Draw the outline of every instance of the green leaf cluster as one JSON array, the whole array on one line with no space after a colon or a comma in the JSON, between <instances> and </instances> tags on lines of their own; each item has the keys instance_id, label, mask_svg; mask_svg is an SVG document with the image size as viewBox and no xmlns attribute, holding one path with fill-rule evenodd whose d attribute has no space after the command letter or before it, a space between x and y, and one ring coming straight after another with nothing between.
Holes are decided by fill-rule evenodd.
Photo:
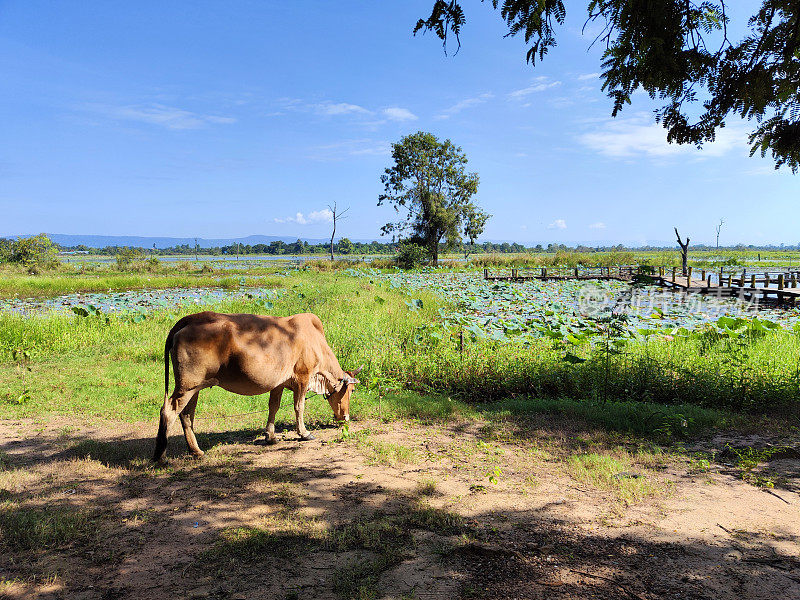
<instances>
[{"instance_id":1,"label":"green leaf cluster","mask_svg":"<svg viewBox=\"0 0 800 600\"><path fill-rule=\"evenodd\" d=\"M602 66L603 89L613 102L612 116L616 116L639 88L663 104L656 112L656 118L667 131L667 140L672 143L700 145L712 141L731 115L754 121L759 125L750 133L751 154L771 152L776 168L786 165L795 173L800 169L800 4L795 0L762 0L760 7L748 20L746 27L729 28L729 0L589 0L587 24L598 22L603 28L594 41L605 45ZM490 0L508 26L508 36L522 34L529 47L525 59L531 63L542 60L550 48L556 46L555 27L564 23L566 12L563 0ZM453 34L460 45L460 34L467 19L458 0L435 0L430 16L417 22L413 32L432 31L447 45L448 34ZM731 41L728 33L736 28L746 31L740 39Z\"/></svg>"},{"instance_id":2,"label":"green leaf cluster","mask_svg":"<svg viewBox=\"0 0 800 600\"><path fill-rule=\"evenodd\" d=\"M378 205L389 204L394 208L399 217L398 221L388 223L382 227L382 235L406 236L405 240L425 247L433 263L437 264L440 244L444 242L445 250L460 246L462 232L473 242L482 232L489 215L484 212L473 202L472 197L477 193L479 182L478 173L466 172L467 158L463 151L448 139L441 141L431 133L421 131L402 138L399 142L392 145L393 166L386 169L381 179L385 192L379 196Z\"/></svg>"}]
</instances>

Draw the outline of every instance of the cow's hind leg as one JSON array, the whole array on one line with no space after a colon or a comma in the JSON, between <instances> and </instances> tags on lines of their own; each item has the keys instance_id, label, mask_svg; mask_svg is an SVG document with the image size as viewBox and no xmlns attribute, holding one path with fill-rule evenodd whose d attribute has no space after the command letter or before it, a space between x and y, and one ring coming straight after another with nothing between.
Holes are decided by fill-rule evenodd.
<instances>
[{"instance_id":1,"label":"cow's hind leg","mask_svg":"<svg viewBox=\"0 0 800 600\"><path fill-rule=\"evenodd\" d=\"M179 414L184 433L185 438L188 446L193 455L198 458L202 457L204 453L199 447L194 432L194 416L199 394L199 391L194 393L190 400Z\"/></svg>"},{"instance_id":2,"label":"cow's hind leg","mask_svg":"<svg viewBox=\"0 0 800 600\"><path fill-rule=\"evenodd\" d=\"M307 385L300 385L294 392L294 403L296 419L296 429L301 440L306 441L315 439L315 436L306 429L304 422L304 415L305 397L307 389Z\"/></svg>"},{"instance_id":3,"label":"cow's hind leg","mask_svg":"<svg viewBox=\"0 0 800 600\"><path fill-rule=\"evenodd\" d=\"M192 398L198 394L199 390L196 388L185 392L174 391L170 397L166 398L161 410L159 428L156 440L156 445L153 460L157 462L163 459L167 447L168 437L168 432L170 427L178 416L188 404Z\"/></svg>"},{"instance_id":4,"label":"cow's hind leg","mask_svg":"<svg viewBox=\"0 0 800 600\"><path fill-rule=\"evenodd\" d=\"M275 433L275 418L280 406L283 390L283 386L280 386L270 391L269 404L269 411L266 435L266 443L270 445L275 444L277 440Z\"/></svg>"}]
</instances>

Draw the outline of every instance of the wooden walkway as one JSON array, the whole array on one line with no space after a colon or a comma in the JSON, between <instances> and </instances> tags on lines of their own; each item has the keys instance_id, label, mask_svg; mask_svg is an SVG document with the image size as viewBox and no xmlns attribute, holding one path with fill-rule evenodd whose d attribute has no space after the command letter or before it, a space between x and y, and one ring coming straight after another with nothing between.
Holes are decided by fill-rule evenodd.
<instances>
[{"instance_id":1,"label":"wooden walkway","mask_svg":"<svg viewBox=\"0 0 800 600\"><path fill-rule=\"evenodd\" d=\"M717 277L715 282L703 272L704 277L700 279L693 278L689 268L689 276L677 275L659 275L654 277L658 284L668 288L686 293L696 293L723 298L736 298L746 301L762 301L775 300L778 304L795 306L800 296L800 290L797 286L798 282L798 272L789 272L788 279L785 273L779 273L772 276L768 273L758 275L752 274L748 277L745 272L736 278L731 274L727 276Z\"/></svg>"},{"instance_id":2,"label":"wooden walkway","mask_svg":"<svg viewBox=\"0 0 800 600\"><path fill-rule=\"evenodd\" d=\"M484 279L490 281L567 280L614 280L630 282L638 275L649 276L655 284L678 292L703 294L721 298L738 298L745 301L775 301L780 305L796 305L800 296L798 285L800 278L800 270L785 269L756 274L743 271L741 273L699 270L700 278L696 277L698 271L689 266L687 275L678 274L678 269L670 267L644 267L624 265L609 267L546 267L525 270L511 269L511 274L490 274L488 269L484 269Z\"/></svg>"},{"instance_id":3,"label":"wooden walkway","mask_svg":"<svg viewBox=\"0 0 800 600\"><path fill-rule=\"evenodd\" d=\"M517 268L512 268L510 275L500 274L491 275L488 269L484 269L484 279L491 281L516 281L539 280L609 280L632 281L635 275L639 274L639 266L614 266L612 267L577 267L573 268L559 267L543 267L539 269L522 270Z\"/></svg>"}]
</instances>

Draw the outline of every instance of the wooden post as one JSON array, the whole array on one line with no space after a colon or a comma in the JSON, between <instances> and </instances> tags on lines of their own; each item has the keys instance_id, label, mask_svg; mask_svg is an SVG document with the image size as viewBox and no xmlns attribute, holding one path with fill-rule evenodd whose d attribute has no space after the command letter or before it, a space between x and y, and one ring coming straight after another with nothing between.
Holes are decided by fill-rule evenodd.
<instances>
[{"instance_id":1,"label":"wooden post","mask_svg":"<svg viewBox=\"0 0 800 600\"><path fill-rule=\"evenodd\" d=\"M512 280L515 280L517 277L517 269L513 268L511 270L511 276Z\"/></svg>"},{"instance_id":2,"label":"wooden post","mask_svg":"<svg viewBox=\"0 0 800 600\"><path fill-rule=\"evenodd\" d=\"M659 276L663 278L665 273L665 269L662 265L660 268L659 266Z\"/></svg>"},{"instance_id":3,"label":"wooden post","mask_svg":"<svg viewBox=\"0 0 800 600\"><path fill-rule=\"evenodd\" d=\"M692 272L693 268L692 266L689 266L687 270L687 287L690 287L691 285Z\"/></svg>"},{"instance_id":4,"label":"wooden post","mask_svg":"<svg viewBox=\"0 0 800 600\"><path fill-rule=\"evenodd\" d=\"M575 267L574 271L574 275L576 279L578 278L579 274L579 272L578 267Z\"/></svg>"},{"instance_id":5,"label":"wooden post","mask_svg":"<svg viewBox=\"0 0 800 600\"><path fill-rule=\"evenodd\" d=\"M675 283L676 279L676 267L673 267L672 270L672 282Z\"/></svg>"},{"instance_id":6,"label":"wooden post","mask_svg":"<svg viewBox=\"0 0 800 600\"><path fill-rule=\"evenodd\" d=\"M792 272L790 282L791 282L791 286L792 288L796 288L797 286L797 281L796 274Z\"/></svg>"},{"instance_id":7,"label":"wooden post","mask_svg":"<svg viewBox=\"0 0 800 600\"><path fill-rule=\"evenodd\" d=\"M768 288L770 284L770 278L769 273L765 273L765 287Z\"/></svg>"},{"instance_id":8,"label":"wooden post","mask_svg":"<svg viewBox=\"0 0 800 600\"><path fill-rule=\"evenodd\" d=\"M778 279L777 283L779 291L784 289L784 274L782 273L778 275Z\"/></svg>"},{"instance_id":9,"label":"wooden post","mask_svg":"<svg viewBox=\"0 0 800 600\"><path fill-rule=\"evenodd\" d=\"M544 267L542 269L542 277L545 278L547 277L547 269L548 268Z\"/></svg>"},{"instance_id":10,"label":"wooden post","mask_svg":"<svg viewBox=\"0 0 800 600\"><path fill-rule=\"evenodd\" d=\"M728 274L727 279L727 287L731 287L732 283L732 274Z\"/></svg>"},{"instance_id":11,"label":"wooden post","mask_svg":"<svg viewBox=\"0 0 800 600\"><path fill-rule=\"evenodd\" d=\"M719 287L721 287L724 285L723 280L723 271L724 267L720 267L719 278L718 283L719 281Z\"/></svg>"},{"instance_id":12,"label":"wooden post","mask_svg":"<svg viewBox=\"0 0 800 600\"><path fill-rule=\"evenodd\" d=\"M488 280L489 276L488 268L485 268L484 271L484 279L487 280Z\"/></svg>"},{"instance_id":13,"label":"wooden post","mask_svg":"<svg viewBox=\"0 0 800 600\"><path fill-rule=\"evenodd\" d=\"M701 270L701 279L704 280L706 279L706 272L703 268L703 270Z\"/></svg>"},{"instance_id":14,"label":"wooden post","mask_svg":"<svg viewBox=\"0 0 800 600\"><path fill-rule=\"evenodd\" d=\"M707 287L711 287L711 274L709 273L707 277Z\"/></svg>"},{"instance_id":15,"label":"wooden post","mask_svg":"<svg viewBox=\"0 0 800 600\"><path fill-rule=\"evenodd\" d=\"M751 276L751 287L754 288L756 287L756 276L757 275L753 274Z\"/></svg>"}]
</instances>

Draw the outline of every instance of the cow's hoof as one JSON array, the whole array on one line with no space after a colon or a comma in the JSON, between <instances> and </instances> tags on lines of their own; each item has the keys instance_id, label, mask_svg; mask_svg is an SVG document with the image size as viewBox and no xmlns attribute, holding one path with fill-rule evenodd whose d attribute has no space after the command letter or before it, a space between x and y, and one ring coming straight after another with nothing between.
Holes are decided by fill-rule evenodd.
<instances>
[{"instance_id":1,"label":"cow's hoof","mask_svg":"<svg viewBox=\"0 0 800 600\"><path fill-rule=\"evenodd\" d=\"M265 445L275 445L277 442L278 441L276 437L271 437L273 438L267 437L265 440Z\"/></svg>"},{"instance_id":2,"label":"cow's hoof","mask_svg":"<svg viewBox=\"0 0 800 600\"><path fill-rule=\"evenodd\" d=\"M196 459L201 459L204 455L205 454L203 451L199 450L196 452L192 452L192 457Z\"/></svg>"},{"instance_id":3,"label":"cow's hoof","mask_svg":"<svg viewBox=\"0 0 800 600\"><path fill-rule=\"evenodd\" d=\"M301 441L310 441L316 439L314 435L310 432L305 435L301 435L300 438Z\"/></svg>"}]
</instances>

